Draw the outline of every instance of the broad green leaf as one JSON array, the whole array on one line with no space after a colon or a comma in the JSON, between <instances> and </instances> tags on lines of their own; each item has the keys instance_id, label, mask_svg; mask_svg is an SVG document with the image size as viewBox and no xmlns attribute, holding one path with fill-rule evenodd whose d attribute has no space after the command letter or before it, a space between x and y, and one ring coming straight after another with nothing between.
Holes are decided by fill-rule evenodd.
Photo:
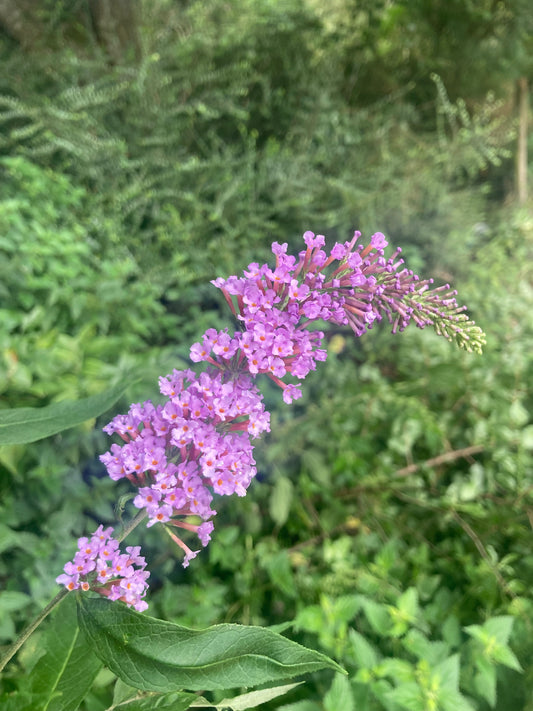
<instances>
[{"instance_id":1,"label":"broad green leaf","mask_svg":"<svg viewBox=\"0 0 533 711\"><path fill-rule=\"evenodd\" d=\"M293 627L298 631L303 630L314 633L320 633L324 624L324 617L322 608L318 605L310 605L303 608L298 614Z\"/></svg>"},{"instance_id":2,"label":"broad green leaf","mask_svg":"<svg viewBox=\"0 0 533 711\"><path fill-rule=\"evenodd\" d=\"M483 624L483 627L490 635L495 637L498 643L504 645L508 642L514 622L514 618L509 615L503 615L501 616L496 616L489 619Z\"/></svg>"},{"instance_id":3,"label":"broad green leaf","mask_svg":"<svg viewBox=\"0 0 533 711\"><path fill-rule=\"evenodd\" d=\"M475 709L465 697L460 692L449 689L440 689L438 697L438 708L444 711L475 711Z\"/></svg>"},{"instance_id":4,"label":"broad green leaf","mask_svg":"<svg viewBox=\"0 0 533 711\"><path fill-rule=\"evenodd\" d=\"M349 639L351 646L351 651L357 666L361 668L372 669L379 661L379 656L377 652L369 642L360 633L353 629L349 629Z\"/></svg>"},{"instance_id":5,"label":"broad green leaf","mask_svg":"<svg viewBox=\"0 0 533 711\"><path fill-rule=\"evenodd\" d=\"M344 711L355 711L355 706L350 683L346 676L337 673L334 678L331 686L324 698L324 707L326 711L338 711L341 709Z\"/></svg>"},{"instance_id":6,"label":"broad green leaf","mask_svg":"<svg viewBox=\"0 0 533 711\"><path fill-rule=\"evenodd\" d=\"M374 674L378 677L392 677L397 684L402 684L415 680L416 672L414 665L410 662L402 659L389 657L382 660L374 669Z\"/></svg>"},{"instance_id":7,"label":"broad green leaf","mask_svg":"<svg viewBox=\"0 0 533 711\"><path fill-rule=\"evenodd\" d=\"M166 692L184 688L190 690L210 690L252 686L288 678L325 668L343 671L334 661L319 653L305 648L267 629L229 624L218 625L204 630L196 631L138 613L121 604L102 599L93 599L79 595L78 600L78 616L80 624L95 652L113 672L128 684L142 690Z\"/></svg>"},{"instance_id":8,"label":"broad green leaf","mask_svg":"<svg viewBox=\"0 0 533 711\"><path fill-rule=\"evenodd\" d=\"M69 595L62 602L60 608L56 610L52 623L47 630L42 643L47 652L38 661L29 677L29 687L34 696L47 700L37 707L42 711L75 711L90 689L95 678L102 666L101 661L93 654L77 624L76 607L73 596Z\"/></svg>"},{"instance_id":9,"label":"broad green leaf","mask_svg":"<svg viewBox=\"0 0 533 711\"><path fill-rule=\"evenodd\" d=\"M0 445L26 444L48 437L92 419L107 411L120 397L124 393L130 382L120 384L101 393L76 401L65 401L38 408L20 408L4 410L0 410Z\"/></svg>"},{"instance_id":10,"label":"broad green leaf","mask_svg":"<svg viewBox=\"0 0 533 711\"><path fill-rule=\"evenodd\" d=\"M333 598L322 594L320 601L321 605L327 616L328 622L333 622L337 625L346 624L352 620L361 608L361 596L357 595L343 595Z\"/></svg>"},{"instance_id":11,"label":"broad green leaf","mask_svg":"<svg viewBox=\"0 0 533 711\"><path fill-rule=\"evenodd\" d=\"M369 683L360 683L352 679L351 687L356 711L371 711L371 709L375 708L374 696Z\"/></svg>"},{"instance_id":12,"label":"broad green leaf","mask_svg":"<svg viewBox=\"0 0 533 711\"><path fill-rule=\"evenodd\" d=\"M387 692L386 697L389 701L392 701L408 711L428 711L422 690L418 684L414 682L407 682Z\"/></svg>"},{"instance_id":13,"label":"broad green leaf","mask_svg":"<svg viewBox=\"0 0 533 711\"><path fill-rule=\"evenodd\" d=\"M457 691L459 683L459 654L454 654L443 661L434 668L434 676L438 677L439 681L439 687Z\"/></svg>"},{"instance_id":14,"label":"broad green leaf","mask_svg":"<svg viewBox=\"0 0 533 711\"><path fill-rule=\"evenodd\" d=\"M417 629L411 628L402 640L402 646L409 652L421 660L425 660L429 665L433 667L442 662L449 656L450 646L445 642L438 641L434 642L430 642L424 634Z\"/></svg>"},{"instance_id":15,"label":"broad green leaf","mask_svg":"<svg viewBox=\"0 0 533 711\"><path fill-rule=\"evenodd\" d=\"M483 644L484 652L488 659L493 660L517 671L523 671L520 663L511 649L507 646L507 642L511 633L514 620L513 616L507 615L505 616L497 616L488 620L482 625L472 625L465 627L465 631L470 635Z\"/></svg>"},{"instance_id":16,"label":"broad green leaf","mask_svg":"<svg viewBox=\"0 0 533 711\"><path fill-rule=\"evenodd\" d=\"M367 598L364 598L362 606L369 623L374 631L383 636L389 636L391 625L391 620L389 612L386 606Z\"/></svg>"}]
</instances>

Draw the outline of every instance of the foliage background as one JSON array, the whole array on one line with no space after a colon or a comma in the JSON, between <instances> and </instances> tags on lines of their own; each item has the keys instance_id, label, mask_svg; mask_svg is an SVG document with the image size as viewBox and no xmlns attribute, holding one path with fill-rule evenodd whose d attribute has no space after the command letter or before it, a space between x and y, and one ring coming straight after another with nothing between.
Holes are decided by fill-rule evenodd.
<instances>
[{"instance_id":1,"label":"foliage background","mask_svg":"<svg viewBox=\"0 0 533 711\"><path fill-rule=\"evenodd\" d=\"M104 32L91 3L48 0L38 13L27 0L26 29L19 37L4 15L0 40L0 407L37 406L96 393L128 378L133 382L118 411L133 401L157 397L157 376L186 365L189 344L207 328L231 323L209 279L238 272L251 261L266 261L272 240L287 241L296 251L306 228L343 241L356 229L385 232L414 270L454 284L488 338L483 357L458 352L431 334L412 330L394 338L382 327L356 343L346 333L329 331L329 361L305 383L305 398L289 410L268 383L263 384L273 416L272 434L257 450L260 474L245 500L219 502L215 540L186 572L158 531L135 532L151 563L151 614L197 626L226 621L272 625L290 622L289 635L334 656L350 672L347 679L315 674L280 707L288 711L356 709L532 709L532 449L531 397L533 216L530 203L516 203L514 167L518 123L514 91L521 76L531 79L531 20L527 2L378 2L335 0L327 10L315 0L159 0L130 7L126 34ZM100 430L107 417L30 446L0 448L0 642L5 643L56 591L53 580L73 551L77 537L132 511L117 501L127 492L106 479L97 458L109 445ZM109 708L114 679L103 673L86 704L87 711ZM5 684L8 691L31 659L28 651Z\"/></svg>"}]
</instances>

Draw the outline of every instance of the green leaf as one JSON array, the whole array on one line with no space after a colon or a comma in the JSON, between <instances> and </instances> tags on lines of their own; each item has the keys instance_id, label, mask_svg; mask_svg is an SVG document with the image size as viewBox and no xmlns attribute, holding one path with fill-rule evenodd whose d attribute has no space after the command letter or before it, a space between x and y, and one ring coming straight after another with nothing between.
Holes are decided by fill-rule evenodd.
<instances>
[{"instance_id":1,"label":"green leaf","mask_svg":"<svg viewBox=\"0 0 533 711\"><path fill-rule=\"evenodd\" d=\"M282 476L277 478L270 498L269 507L269 512L271 517L277 526L283 526L286 522L288 518L293 497L293 485L290 479Z\"/></svg>"},{"instance_id":2,"label":"green leaf","mask_svg":"<svg viewBox=\"0 0 533 711\"><path fill-rule=\"evenodd\" d=\"M4 551L17 546L19 542L18 541L18 535L10 528L4 524L0 522L0 554Z\"/></svg>"},{"instance_id":3,"label":"green leaf","mask_svg":"<svg viewBox=\"0 0 533 711\"><path fill-rule=\"evenodd\" d=\"M381 677L388 676L392 677L397 684L402 684L415 680L415 668L411 662L402 659L389 657L384 659L375 667L374 672L376 676Z\"/></svg>"},{"instance_id":4,"label":"green leaf","mask_svg":"<svg viewBox=\"0 0 533 711\"><path fill-rule=\"evenodd\" d=\"M323 705L315 701L307 700L302 700L280 707L277 711L323 711Z\"/></svg>"},{"instance_id":5,"label":"green leaf","mask_svg":"<svg viewBox=\"0 0 533 711\"><path fill-rule=\"evenodd\" d=\"M477 657L476 662L477 672L474 678L474 684L477 691L482 698L484 698L491 707L495 707L497 698L496 689L497 676L496 673L496 666L482 657Z\"/></svg>"},{"instance_id":6,"label":"green leaf","mask_svg":"<svg viewBox=\"0 0 533 711\"><path fill-rule=\"evenodd\" d=\"M40 408L20 408L4 410L0 410L0 445L26 444L48 437L92 419L107 411L120 397L132 381L128 381L98 394L76 401L65 401L53 404Z\"/></svg>"},{"instance_id":7,"label":"green leaf","mask_svg":"<svg viewBox=\"0 0 533 711\"><path fill-rule=\"evenodd\" d=\"M28 679L31 692L35 698L46 699L37 707L43 711L75 711L90 689L95 678L102 666L101 662L91 651L77 624L75 600L70 594L62 602L44 636L42 643L47 652L38 660Z\"/></svg>"},{"instance_id":8,"label":"green leaf","mask_svg":"<svg viewBox=\"0 0 533 711\"><path fill-rule=\"evenodd\" d=\"M449 689L440 689L438 697L438 708L444 711L475 711L475 709L465 697L460 692Z\"/></svg>"},{"instance_id":9,"label":"green leaf","mask_svg":"<svg viewBox=\"0 0 533 711\"><path fill-rule=\"evenodd\" d=\"M459 654L454 654L443 661L434 668L434 676L438 677L439 681L439 687L443 689L449 689L454 691L458 691L459 679Z\"/></svg>"},{"instance_id":10,"label":"green leaf","mask_svg":"<svg viewBox=\"0 0 533 711\"><path fill-rule=\"evenodd\" d=\"M387 700L392 701L408 711L427 711L426 703L421 689L417 683L413 682L406 682L400 686L388 691L386 695Z\"/></svg>"},{"instance_id":11,"label":"green leaf","mask_svg":"<svg viewBox=\"0 0 533 711\"><path fill-rule=\"evenodd\" d=\"M406 621L412 622L415 621L418 611L418 592L416 588L412 587L404 592L399 598L397 603L397 607Z\"/></svg>"},{"instance_id":12,"label":"green leaf","mask_svg":"<svg viewBox=\"0 0 533 711\"><path fill-rule=\"evenodd\" d=\"M362 606L367 619L374 631L383 636L389 636L391 627L391 619L387 607L366 597L363 601Z\"/></svg>"},{"instance_id":13,"label":"green leaf","mask_svg":"<svg viewBox=\"0 0 533 711\"><path fill-rule=\"evenodd\" d=\"M230 709L233 711L245 711L252 709L260 708L260 704L264 704L271 700L284 695L301 684L303 682L298 682L281 686L253 691L230 698L226 698L216 703L206 701L193 704L195 708L206 707L210 709L214 708L219 709Z\"/></svg>"},{"instance_id":14,"label":"green leaf","mask_svg":"<svg viewBox=\"0 0 533 711\"><path fill-rule=\"evenodd\" d=\"M465 631L475 639L482 643L486 657L517 671L523 671L520 663L510 648L508 647L507 642L511 633L514 619L511 615L505 616L497 616L489 619L482 625L472 625L465 627Z\"/></svg>"},{"instance_id":15,"label":"green leaf","mask_svg":"<svg viewBox=\"0 0 533 711\"><path fill-rule=\"evenodd\" d=\"M19 691L14 693L0 695L0 708L4 711L36 711L36 709L46 709L47 695L39 695L31 694L25 691Z\"/></svg>"},{"instance_id":16,"label":"green leaf","mask_svg":"<svg viewBox=\"0 0 533 711\"><path fill-rule=\"evenodd\" d=\"M155 694L145 695L141 698L135 698L113 705L109 711L148 711L156 710L163 711L184 711L200 698L196 694L179 691L175 691L164 694Z\"/></svg>"},{"instance_id":17,"label":"green leaf","mask_svg":"<svg viewBox=\"0 0 533 711\"><path fill-rule=\"evenodd\" d=\"M31 597L25 593L14 591L4 591L0 593L0 616L6 613L22 609L32 601Z\"/></svg>"},{"instance_id":18,"label":"green leaf","mask_svg":"<svg viewBox=\"0 0 533 711\"><path fill-rule=\"evenodd\" d=\"M264 565L268 572L270 578L275 587L280 589L285 594L290 597L297 597L297 590L294 581L294 577L291 566L289 557L287 551L280 551L277 553L268 557L265 561Z\"/></svg>"},{"instance_id":19,"label":"green leaf","mask_svg":"<svg viewBox=\"0 0 533 711\"><path fill-rule=\"evenodd\" d=\"M324 707L326 711L338 711L341 709L344 711L355 711L355 706L350 683L346 676L337 673L334 678L331 686L324 698Z\"/></svg>"},{"instance_id":20,"label":"green leaf","mask_svg":"<svg viewBox=\"0 0 533 711\"><path fill-rule=\"evenodd\" d=\"M523 671L522 666L512 650L508 646L502 645L497 645L493 651L492 656L495 661L516 671L521 672Z\"/></svg>"},{"instance_id":21,"label":"green leaf","mask_svg":"<svg viewBox=\"0 0 533 711\"><path fill-rule=\"evenodd\" d=\"M514 622L514 618L510 615L503 615L501 616L496 616L489 619L483 624L483 628L492 636L494 637L499 644L506 645L510 636Z\"/></svg>"},{"instance_id":22,"label":"green leaf","mask_svg":"<svg viewBox=\"0 0 533 711\"><path fill-rule=\"evenodd\" d=\"M349 629L349 638L351 646L351 650L357 666L360 668L372 669L379 661L379 655L370 643L360 633L353 629Z\"/></svg>"},{"instance_id":23,"label":"green leaf","mask_svg":"<svg viewBox=\"0 0 533 711\"><path fill-rule=\"evenodd\" d=\"M445 642L438 641L434 642L430 642L425 635L416 629L411 628L402 641L402 646L409 652L421 660L425 660L431 667L433 667L443 661L449 656L450 646Z\"/></svg>"},{"instance_id":24,"label":"green leaf","mask_svg":"<svg viewBox=\"0 0 533 711\"><path fill-rule=\"evenodd\" d=\"M102 599L92 599L79 595L78 600L78 616L80 624L95 652L113 672L128 684L142 690L166 692L184 688L191 690L211 690L263 684L326 668L343 671L334 661L319 653L305 648L267 629L229 624L218 625L201 631L196 631L138 613L121 604Z\"/></svg>"}]
</instances>

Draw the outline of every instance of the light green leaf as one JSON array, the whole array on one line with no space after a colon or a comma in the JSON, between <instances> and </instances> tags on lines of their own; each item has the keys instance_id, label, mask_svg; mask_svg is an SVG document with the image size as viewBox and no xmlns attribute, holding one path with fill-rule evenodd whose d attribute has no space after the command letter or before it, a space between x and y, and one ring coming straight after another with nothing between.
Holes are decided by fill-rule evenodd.
<instances>
[{"instance_id":1,"label":"light green leaf","mask_svg":"<svg viewBox=\"0 0 533 711\"><path fill-rule=\"evenodd\" d=\"M389 676L398 684L402 684L415 680L415 669L412 663L406 660L395 658L386 658L373 670L377 677L384 677Z\"/></svg>"},{"instance_id":2,"label":"light green leaf","mask_svg":"<svg viewBox=\"0 0 533 711\"><path fill-rule=\"evenodd\" d=\"M183 711L190 708L193 703L199 700L197 694L179 691L169 693L163 694L149 694L142 697L126 700L117 704L114 703L107 711Z\"/></svg>"},{"instance_id":3,"label":"light green leaf","mask_svg":"<svg viewBox=\"0 0 533 711\"><path fill-rule=\"evenodd\" d=\"M444 711L475 711L475 709L465 697L460 692L449 689L441 689L439 692L438 702L439 704L438 708Z\"/></svg>"},{"instance_id":4,"label":"light green leaf","mask_svg":"<svg viewBox=\"0 0 533 711\"><path fill-rule=\"evenodd\" d=\"M381 635L389 636L391 625L391 619L388 609L383 605L367 598L365 598L362 603L363 610L370 624L374 631Z\"/></svg>"},{"instance_id":5,"label":"light green leaf","mask_svg":"<svg viewBox=\"0 0 533 711\"><path fill-rule=\"evenodd\" d=\"M421 660L425 660L432 668L447 658L451 647L446 642L436 641L431 643L423 633L416 629L411 628L402 641L402 646L409 652Z\"/></svg>"},{"instance_id":6,"label":"light green leaf","mask_svg":"<svg viewBox=\"0 0 533 711\"><path fill-rule=\"evenodd\" d=\"M496 703L496 684L497 678L496 671L496 667L487 660L479 656L476 660L477 673L474 678L474 684L479 695L486 700L491 707L494 707Z\"/></svg>"},{"instance_id":7,"label":"light green leaf","mask_svg":"<svg viewBox=\"0 0 533 711\"><path fill-rule=\"evenodd\" d=\"M31 597L25 593L14 591L4 591L0 593L0 618L3 614L22 609L31 602Z\"/></svg>"},{"instance_id":8,"label":"light green leaf","mask_svg":"<svg viewBox=\"0 0 533 711\"><path fill-rule=\"evenodd\" d=\"M386 697L389 701L393 701L408 711L427 711L427 709L423 693L418 684L413 682L408 682L387 692Z\"/></svg>"},{"instance_id":9,"label":"light green leaf","mask_svg":"<svg viewBox=\"0 0 533 711\"><path fill-rule=\"evenodd\" d=\"M226 624L219 625L200 631L193 630L137 613L121 604L102 599L93 599L79 595L78 600L78 616L80 624L95 652L113 672L128 684L142 690L166 692L184 688L190 690L211 690L263 684L326 668L343 671L335 662L324 655L301 646L265 628Z\"/></svg>"},{"instance_id":10,"label":"light green leaf","mask_svg":"<svg viewBox=\"0 0 533 711\"><path fill-rule=\"evenodd\" d=\"M302 700L283 706L278 709L278 711L323 711L323 706L317 702L309 700Z\"/></svg>"},{"instance_id":11,"label":"light green leaf","mask_svg":"<svg viewBox=\"0 0 533 711\"><path fill-rule=\"evenodd\" d=\"M349 629L349 639L351 646L351 650L355 660L356 665L361 668L372 669L379 661L379 656L377 652L367 640L367 639L354 629Z\"/></svg>"},{"instance_id":12,"label":"light green leaf","mask_svg":"<svg viewBox=\"0 0 533 711\"><path fill-rule=\"evenodd\" d=\"M92 419L107 411L120 397L131 383L129 381L109 389L104 392L76 401L65 401L53 404L40 408L20 408L4 410L0 410L0 445L26 444L48 437Z\"/></svg>"},{"instance_id":13,"label":"light green leaf","mask_svg":"<svg viewBox=\"0 0 533 711\"><path fill-rule=\"evenodd\" d=\"M511 405L509 411L509 417L511 424L516 427L520 427L524 425L529 421L530 415L529 411L525 408L523 404L516 399Z\"/></svg>"},{"instance_id":14,"label":"light green leaf","mask_svg":"<svg viewBox=\"0 0 533 711\"><path fill-rule=\"evenodd\" d=\"M344 711L355 711L355 706L350 683L346 676L337 673L334 678L331 686L324 698L324 707L326 711L338 711L341 709Z\"/></svg>"},{"instance_id":15,"label":"light green leaf","mask_svg":"<svg viewBox=\"0 0 533 711\"><path fill-rule=\"evenodd\" d=\"M454 654L443 661L434 668L434 676L438 677L440 681L440 688L445 689L458 690L459 680L459 654Z\"/></svg>"},{"instance_id":16,"label":"light green leaf","mask_svg":"<svg viewBox=\"0 0 533 711\"><path fill-rule=\"evenodd\" d=\"M523 429L520 436L522 445L525 449L529 450L533 450L533 425L529 425Z\"/></svg>"},{"instance_id":17,"label":"light green leaf","mask_svg":"<svg viewBox=\"0 0 533 711\"><path fill-rule=\"evenodd\" d=\"M489 619L483 624L483 628L488 632L490 636L494 637L499 644L506 645L510 636L514 622L514 618L510 615L504 615L500 616L496 616Z\"/></svg>"},{"instance_id":18,"label":"light green leaf","mask_svg":"<svg viewBox=\"0 0 533 711\"><path fill-rule=\"evenodd\" d=\"M284 695L301 684L303 682L298 682L281 686L253 691L231 698L227 698L215 704L213 702L203 701L192 704L192 707L197 708L207 707L210 709L214 708L219 709L230 709L233 711L245 711L252 709L260 708L260 705Z\"/></svg>"},{"instance_id":19,"label":"light green leaf","mask_svg":"<svg viewBox=\"0 0 533 711\"><path fill-rule=\"evenodd\" d=\"M284 525L288 518L293 496L293 485L289 478L281 476L277 478L270 498L269 507L270 516L278 526Z\"/></svg>"},{"instance_id":20,"label":"light green leaf","mask_svg":"<svg viewBox=\"0 0 533 711\"><path fill-rule=\"evenodd\" d=\"M523 671L522 667L514 653L507 645L498 645L493 649L492 657L495 661L514 670L519 672Z\"/></svg>"},{"instance_id":21,"label":"light green leaf","mask_svg":"<svg viewBox=\"0 0 533 711\"><path fill-rule=\"evenodd\" d=\"M473 625L465 627L465 631L477 640L482 643L486 657L517 671L522 671L521 665L512 650L508 647L507 643L511 633L514 620L513 616L507 615L505 616L497 616L488 620L482 625Z\"/></svg>"}]
</instances>

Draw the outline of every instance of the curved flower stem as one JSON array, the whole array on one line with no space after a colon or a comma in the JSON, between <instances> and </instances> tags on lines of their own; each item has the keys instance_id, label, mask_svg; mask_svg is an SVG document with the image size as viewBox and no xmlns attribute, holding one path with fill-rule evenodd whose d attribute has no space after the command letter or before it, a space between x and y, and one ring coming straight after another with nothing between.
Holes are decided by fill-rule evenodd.
<instances>
[{"instance_id":1,"label":"curved flower stem","mask_svg":"<svg viewBox=\"0 0 533 711\"><path fill-rule=\"evenodd\" d=\"M0 657L0 673L6 665L48 615L70 592L67 588L63 588L26 628L15 641ZM125 526L121 534L117 539L120 544L131 532L147 515L145 511L142 511Z\"/></svg>"},{"instance_id":2,"label":"curved flower stem","mask_svg":"<svg viewBox=\"0 0 533 711\"><path fill-rule=\"evenodd\" d=\"M120 535L115 538L120 544L147 516L146 510L142 510L124 527Z\"/></svg>"}]
</instances>

